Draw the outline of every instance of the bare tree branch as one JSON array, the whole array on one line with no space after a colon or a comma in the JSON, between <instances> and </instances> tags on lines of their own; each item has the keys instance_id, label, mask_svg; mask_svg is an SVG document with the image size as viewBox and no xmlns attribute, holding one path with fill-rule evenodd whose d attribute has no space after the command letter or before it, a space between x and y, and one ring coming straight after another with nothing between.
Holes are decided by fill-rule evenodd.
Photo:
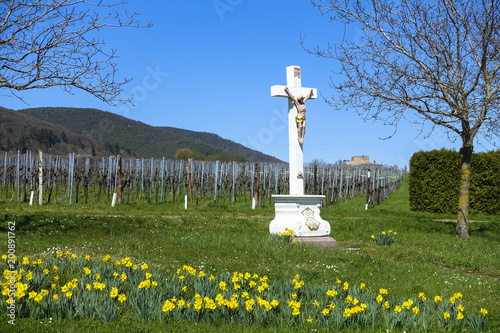
<instances>
[{"instance_id":1,"label":"bare tree branch","mask_svg":"<svg viewBox=\"0 0 500 333\"><path fill-rule=\"evenodd\" d=\"M467 140L470 144L490 112L498 118L498 100L500 96L498 74L500 63L498 55L500 40L498 6L493 0L471 0L467 1L439 0L428 1L418 0L406 0L395 2L384 0L363 1L359 0L311 1L323 14L348 25L352 23L361 24L364 33L363 43L357 44L343 40L342 44L334 47L307 49L301 39L303 46L310 54L340 60L340 73L347 79L338 84L332 78L331 83L339 95L330 101L332 106L339 108L351 107L366 118L388 119L403 119L395 116L402 112L406 113L412 110L422 117L422 121L430 121L460 135L468 133ZM495 136L500 134L496 125ZM465 130L462 125L470 126Z\"/></svg>"},{"instance_id":2,"label":"bare tree branch","mask_svg":"<svg viewBox=\"0 0 500 333\"><path fill-rule=\"evenodd\" d=\"M151 23L142 26L137 19L138 13L119 12L120 7L126 3L122 0L114 1L56 0L9 0L0 2L0 88L7 88L13 91L59 86L70 93L74 88L86 91L103 101L111 104L129 101L118 98L123 87L130 79L119 80L116 75L118 71L115 60L117 58L115 50L105 48L105 43L97 36L101 30L107 28L134 27L150 27Z\"/></svg>"}]
</instances>

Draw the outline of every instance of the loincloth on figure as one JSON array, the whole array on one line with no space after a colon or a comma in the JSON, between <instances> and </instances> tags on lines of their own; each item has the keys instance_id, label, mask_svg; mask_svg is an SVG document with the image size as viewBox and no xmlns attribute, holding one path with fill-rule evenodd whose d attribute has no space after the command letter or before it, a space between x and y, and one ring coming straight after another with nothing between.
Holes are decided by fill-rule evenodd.
<instances>
[{"instance_id":1,"label":"loincloth on figure","mask_svg":"<svg viewBox=\"0 0 500 333\"><path fill-rule=\"evenodd\" d=\"M306 118L305 115L297 115L295 118L296 123L301 123L305 122Z\"/></svg>"}]
</instances>

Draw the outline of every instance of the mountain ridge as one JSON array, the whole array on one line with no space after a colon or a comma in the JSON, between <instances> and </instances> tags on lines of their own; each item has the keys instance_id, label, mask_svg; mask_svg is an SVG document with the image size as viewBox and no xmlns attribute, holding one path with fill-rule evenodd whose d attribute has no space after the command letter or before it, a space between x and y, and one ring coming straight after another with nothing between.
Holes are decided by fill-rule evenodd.
<instances>
[{"instance_id":1,"label":"mountain ridge","mask_svg":"<svg viewBox=\"0 0 500 333\"><path fill-rule=\"evenodd\" d=\"M283 162L277 158L249 148L213 133L196 131L166 126L154 126L106 111L89 108L49 107L42 107L38 108L30 108L13 111L42 121L43 126L47 127L47 123L57 125L68 130L67 132L87 138L102 153L110 152L115 153L120 152L134 157L174 158L176 153L180 150L190 150L198 156L205 159L225 159L266 162Z\"/></svg>"}]
</instances>

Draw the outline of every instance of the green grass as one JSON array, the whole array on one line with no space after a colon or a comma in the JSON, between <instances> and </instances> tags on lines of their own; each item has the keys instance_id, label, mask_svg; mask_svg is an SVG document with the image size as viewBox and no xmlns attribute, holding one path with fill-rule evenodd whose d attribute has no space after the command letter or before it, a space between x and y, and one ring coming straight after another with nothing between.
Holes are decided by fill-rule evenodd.
<instances>
[{"instance_id":1,"label":"green grass","mask_svg":"<svg viewBox=\"0 0 500 333\"><path fill-rule=\"evenodd\" d=\"M184 210L183 203L158 205L123 205L113 208L107 206L63 205L30 206L26 204L1 202L4 215L0 215L0 253L7 253L7 221L16 221L16 252L18 256L41 257L52 255L59 250L96 257L110 254L113 259L121 259L127 256L137 263L147 262L151 269L174 273L183 263L216 274L238 271L266 275L273 281L291 280L296 273L307 283L334 285L337 278L355 285L365 282L369 289L387 288L392 296L404 298L415 297L420 291L431 297L438 295L448 298L458 291L464 295L464 302L472 309L486 308L489 312L489 332L500 332L500 216L471 216L471 220L482 220L470 224L471 238L465 239L455 236L455 215L410 212L408 201L408 184L407 179L400 188L380 205L365 212L363 196L323 208L320 215L331 224L333 237L338 241L338 248L334 249L269 241L268 227L275 211L270 205L252 211L249 203L204 205ZM69 332L92 331L121 331L126 327L128 332L169 331L232 331L261 332L264 328L245 325L237 327L222 323L216 328L205 324L179 323L162 324L137 322L132 314L125 314L108 326L99 322L75 321L51 322L17 318L15 328L19 331L60 331ZM390 229L397 232L395 245L377 246L369 236ZM0 319L0 331L12 330L4 314ZM447 222L433 220L453 220Z\"/></svg>"}]
</instances>

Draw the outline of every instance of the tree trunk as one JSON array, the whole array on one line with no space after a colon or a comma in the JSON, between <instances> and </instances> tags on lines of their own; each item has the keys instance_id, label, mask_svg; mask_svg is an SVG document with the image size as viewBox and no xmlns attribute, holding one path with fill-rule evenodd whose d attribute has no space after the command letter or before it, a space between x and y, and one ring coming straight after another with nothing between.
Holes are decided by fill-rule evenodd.
<instances>
[{"instance_id":1,"label":"tree trunk","mask_svg":"<svg viewBox=\"0 0 500 333\"><path fill-rule=\"evenodd\" d=\"M461 159L461 168L460 185L458 207L458 218L457 222L456 231L457 235L464 237L469 237L468 215L469 213L469 197L471 177L470 178L471 170L471 160L473 149L472 144L464 144L460 151Z\"/></svg>"}]
</instances>

